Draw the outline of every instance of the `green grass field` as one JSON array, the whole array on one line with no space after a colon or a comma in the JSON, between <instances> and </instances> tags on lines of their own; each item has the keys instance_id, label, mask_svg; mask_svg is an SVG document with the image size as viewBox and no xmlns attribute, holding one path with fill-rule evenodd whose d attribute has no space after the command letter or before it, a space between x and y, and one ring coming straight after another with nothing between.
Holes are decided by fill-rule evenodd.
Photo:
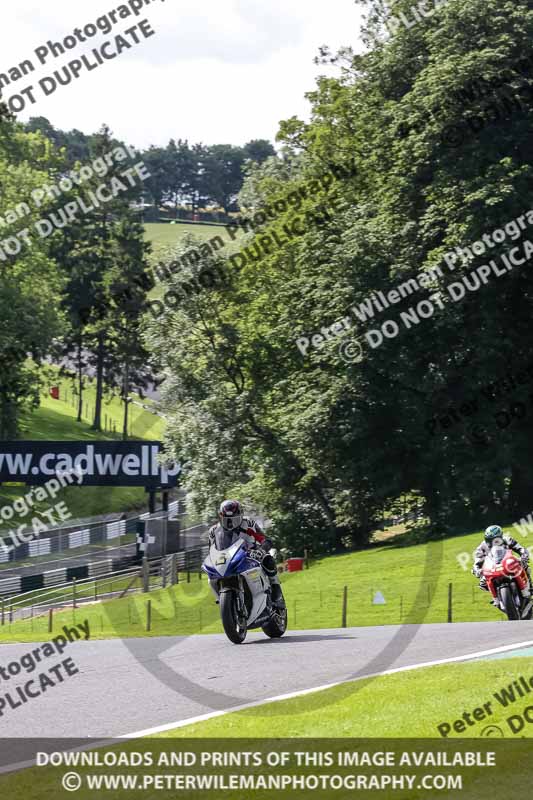
<instances>
[{"instance_id":1,"label":"green grass field","mask_svg":"<svg viewBox=\"0 0 533 800\"><path fill-rule=\"evenodd\" d=\"M380 797L413 800L440 797L450 800L460 796L477 800L490 792L503 797L524 797L524 765L529 765L531 725L522 715L530 702L526 697L505 708L495 696L520 677L530 678L533 671L532 659L512 658L508 659L440 666L350 683L302 697L263 705L142 739L124 740L110 747L99 748L100 766L75 766L76 775L140 775L160 774L206 775L215 773L244 772L258 775L284 773L331 775L405 774L405 770L397 767L350 767L321 767L295 768L293 760L290 767L228 768L205 766L181 767L169 767L171 755L162 760L160 753L209 753L214 750L233 753L232 741L236 739L235 750L257 753L288 751L335 753L339 750L381 754L388 752L404 753L456 753L496 751L496 769L479 766L447 768L406 768L419 779L423 775L463 775L462 789L429 791L421 786L387 788L380 792ZM0 776L0 786L5 796L17 800L38 800L42 797L63 797L60 786L68 766L31 768ZM172 785L133 790L116 785L112 797L176 797L176 789ZM119 754L135 753L139 765L139 753L152 753L152 767L113 766ZM354 789L335 791L318 789L312 792L298 791L297 797L314 797L325 800L335 796L346 800L354 795ZM76 795L82 799L97 796L84 781ZM251 796L250 790L237 790L228 795L237 800L245 800ZM446 739L442 738L438 727L446 723L453 729ZM274 793L260 790L252 793L260 800L268 800ZM297 796L288 790L275 793L281 797ZM505 748L501 738L515 740ZM476 708L480 710L477 721L472 715ZM457 721L462 723L454 733L453 725ZM489 737L493 741L481 744L481 739ZM334 739L346 740L345 747Z\"/></svg>"},{"instance_id":2,"label":"green grass field","mask_svg":"<svg viewBox=\"0 0 533 800\"><path fill-rule=\"evenodd\" d=\"M448 738L478 738L488 725L500 727L506 737L514 735L506 719L531 703L526 697L506 708L493 696L522 675L527 680L533 676L533 658L517 657L443 665L346 683L330 689L293 699L266 704L161 734L162 737L203 738L235 737L240 738L296 737L411 738L442 738L439 726L447 725L451 729L441 728ZM461 717L465 711L470 715L476 708L482 708L483 718L478 720L470 716L470 723ZM533 725L527 723L520 733L528 737L533 736ZM464 724L454 727L455 720L461 720ZM485 703L491 703L490 708L483 709Z\"/></svg>"},{"instance_id":3,"label":"green grass field","mask_svg":"<svg viewBox=\"0 0 533 800\"><path fill-rule=\"evenodd\" d=\"M289 612L289 629L320 629L341 627L344 587L347 587L347 627L416 623L447 622L449 583L453 586L452 601L453 622L504 620L502 615L489 604L488 595L478 589L477 583L468 570L463 570L456 557L461 553L472 553L481 536L479 532L439 542L402 547L392 544L341 556L325 558L314 562L309 570L280 576ZM89 619L95 638L185 635L197 633L218 633L222 631L218 610L206 581L197 575L190 576L192 582L152 593L152 631L146 632L146 596L101 603L82 611ZM0 641L31 641L46 633L44 620L34 622L34 630L30 631L26 623L18 622L0 632ZM378 591L386 601L382 606L373 602ZM55 625L62 626L62 615L58 612ZM72 618L71 612L65 612L66 621Z\"/></svg>"},{"instance_id":4,"label":"green grass field","mask_svg":"<svg viewBox=\"0 0 533 800\"><path fill-rule=\"evenodd\" d=\"M218 235L222 236L224 240L229 239L223 226L215 225L187 223L179 223L175 224L165 223L145 223L145 239L153 244L154 253L166 248L173 248L188 234L194 236L203 242L208 240Z\"/></svg>"},{"instance_id":5,"label":"green grass field","mask_svg":"<svg viewBox=\"0 0 533 800\"><path fill-rule=\"evenodd\" d=\"M24 416L21 426L22 438L29 440L85 441L98 440L110 440L121 438L123 405L118 397L105 397L102 418L108 429L107 434L91 430L92 417L95 401L95 389L93 384L89 383L84 393L83 421L76 422L77 411L71 383L68 379L58 379L50 382L60 387L60 400L53 400L47 391L41 395L41 405L35 411ZM143 488L111 487L67 487L58 494L56 502L65 502L74 519L107 513L143 508L146 504L146 494ZM133 438L160 440L163 433L165 420L132 403L130 407L130 428ZM0 486L0 505L9 504L30 490L26 487ZM46 500L34 506L39 510L46 510L51 504ZM2 525L0 531L7 531L12 527L15 521ZM116 436L108 432L114 425L117 431Z\"/></svg>"}]
</instances>

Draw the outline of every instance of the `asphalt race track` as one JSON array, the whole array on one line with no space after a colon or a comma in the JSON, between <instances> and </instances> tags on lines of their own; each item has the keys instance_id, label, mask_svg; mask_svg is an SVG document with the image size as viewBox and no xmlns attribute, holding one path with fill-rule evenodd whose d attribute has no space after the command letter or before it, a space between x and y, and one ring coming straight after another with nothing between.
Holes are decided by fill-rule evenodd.
<instances>
[{"instance_id":1,"label":"asphalt race track","mask_svg":"<svg viewBox=\"0 0 533 800\"><path fill-rule=\"evenodd\" d=\"M17 708L5 707L0 718L1 738L22 737L111 737L125 735L254 701L385 670L474 653L533 640L533 627L523 623L490 622L415 626L393 626L290 632L281 640L269 640L261 633L250 634L244 646L234 646L222 635L77 642L68 645L62 657L74 660L80 672ZM39 645L26 644L4 644L0 648L0 665L5 666ZM15 679L0 681L2 693L36 675L41 667L33 675L23 672ZM57 664L61 659L55 654L41 663L48 668Z\"/></svg>"}]
</instances>

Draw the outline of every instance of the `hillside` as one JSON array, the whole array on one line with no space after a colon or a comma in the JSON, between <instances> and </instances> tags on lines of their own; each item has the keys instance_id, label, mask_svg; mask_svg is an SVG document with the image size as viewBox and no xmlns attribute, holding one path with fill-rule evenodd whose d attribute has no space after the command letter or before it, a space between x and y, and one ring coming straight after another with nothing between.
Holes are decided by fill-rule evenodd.
<instances>
[{"instance_id":1,"label":"hillside","mask_svg":"<svg viewBox=\"0 0 533 800\"><path fill-rule=\"evenodd\" d=\"M281 578L289 613L289 629L341 628L344 586L348 587L347 627L397 624L417 624L447 621L449 584L452 583L452 613L454 622L495 621L503 617L490 605L487 593L481 592L469 568L463 569L460 562L467 563L483 534L478 531L438 542L407 546L392 544L339 556L328 557L312 562L310 569L297 573L284 573ZM76 613L83 619L88 618L96 638L205 634L222 632L218 609L205 579L193 574L189 584L183 578L178 586L152 593L152 631L146 632L146 596L133 596L79 609ZM4 641L28 639L43 633L47 622L43 619L32 623L33 631L28 629L28 623L16 623L0 637ZM54 624L60 626L73 617L71 611L56 614ZM385 603L375 603L377 592L382 594Z\"/></svg>"},{"instance_id":2,"label":"hillside","mask_svg":"<svg viewBox=\"0 0 533 800\"><path fill-rule=\"evenodd\" d=\"M91 429L91 417L94 404L94 388L90 383L84 394L84 411L82 423L77 423L72 386L67 379L56 381L60 389L60 400L54 400L47 394L41 395L41 406L32 413L25 415L22 424L22 437L28 440L86 441L95 440L111 440L119 438L122 427L122 404L117 396L104 399L102 418L108 430L116 426L117 434L97 432ZM146 494L143 488L109 487L67 487L58 494L57 502L65 502L74 519L146 507ZM162 436L164 424L161 418L132 403L130 407L130 431L133 438L158 440ZM28 491L27 487L14 487L0 486L0 505L9 504ZM48 501L36 504L36 508L46 509L49 505ZM4 525L3 530L9 529L12 525Z\"/></svg>"}]
</instances>

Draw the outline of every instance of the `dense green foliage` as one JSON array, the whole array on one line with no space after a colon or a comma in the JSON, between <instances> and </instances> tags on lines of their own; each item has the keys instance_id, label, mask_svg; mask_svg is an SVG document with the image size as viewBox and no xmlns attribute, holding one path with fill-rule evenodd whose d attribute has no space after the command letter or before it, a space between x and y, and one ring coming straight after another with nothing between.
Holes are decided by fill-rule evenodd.
<instances>
[{"instance_id":1,"label":"dense green foliage","mask_svg":"<svg viewBox=\"0 0 533 800\"><path fill-rule=\"evenodd\" d=\"M51 138L39 132L29 132L3 111L0 142L0 181L3 190L0 202L2 260L0 268L0 438L9 439L20 435L20 413L39 404L39 393L46 370L45 360L67 357L66 373L76 379L79 401L79 421L83 400L83 373L88 363L93 362L97 379L94 430L102 430L102 399L105 388L119 390L124 400L124 436L128 428L128 397L134 385L142 389L150 377L147 367L148 356L139 337L146 289L143 282L150 246L144 242L144 230L131 203L142 195L142 185L118 184L126 189L104 204L91 206L91 190L120 177L127 164L100 162L108 171L61 191L56 187L70 169L73 152L54 147ZM119 145L106 127L87 140L88 163L114 152ZM84 202L83 210L69 218L64 210L67 202ZM38 236L35 223L46 225L46 236ZM82 164L74 162L75 171Z\"/></svg>"},{"instance_id":2,"label":"dense green foliage","mask_svg":"<svg viewBox=\"0 0 533 800\"><path fill-rule=\"evenodd\" d=\"M334 55L324 46L317 61L328 68L308 97L313 108L309 123L291 117L279 126L280 156L262 139L242 147L192 145L179 139L143 154L153 178L142 188L154 202L189 202L194 209L207 199L229 208L245 177L238 201L248 216L240 255L234 231L221 231L224 247L203 246L201 263L178 268L158 294L201 275L205 281L186 302L155 320L143 316L147 251L132 203L142 198L136 190L2 263L0 419L2 437L16 435L19 412L38 398L39 362L61 350L77 361L80 390L85 361L93 361L99 382L94 427L98 430L102 393L106 382L122 393L126 414L128 390L149 380L151 363L166 376L164 392L169 421L167 445L186 466L187 487L197 511L211 514L223 495L236 495L271 520L277 540L300 552L306 545L318 553L367 543L376 524L402 494L423 500L426 526L436 538L474 521L478 526L530 512L533 469L528 460L532 432L530 303L532 296L528 213L532 207L531 107L533 62L531 1L451 0L411 25L397 22L412 17L410 0L399 0L390 13L381 1L364 0L368 11L362 55L346 48ZM56 178L113 143L107 129L89 138L79 131L59 132L41 118L21 127L4 115L1 121L0 162L3 212L47 178ZM489 262L501 264L511 249L523 262L481 281L470 273ZM444 257L451 250L487 240L497 228L506 234L465 259ZM385 324L398 330L373 348L365 336ZM415 286L381 311L370 297L388 298L400 286ZM352 335L363 344L363 358L349 359L342 348ZM447 287L464 279L475 289L456 302ZM217 266L226 278L209 287L208 269ZM353 310L363 304L374 313L365 323ZM343 318L346 324L326 338L324 331ZM46 214L64 200L45 205ZM184 239L183 252L195 243Z\"/></svg>"},{"instance_id":3,"label":"dense green foliage","mask_svg":"<svg viewBox=\"0 0 533 800\"><path fill-rule=\"evenodd\" d=\"M307 544L319 550L366 542L379 516L403 491L421 496L436 536L473 518L480 523L530 510L533 470L528 458L533 429L532 413L506 427L495 423L494 414L527 397L527 385L480 403L476 417L430 432L428 420L481 395L481 389L494 381L500 389L508 372L519 373L529 364L532 340L530 314L533 280L527 264L489 282L460 302L451 302L445 287L518 244L521 252L528 233L515 243L508 239L471 263L457 261L453 274L442 259L455 246L467 246L533 208L530 110L527 102L502 101L529 87L533 69L517 65L532 56L533 11L530 2L455 0L410 28L400 25L392 38L384 30L381 3L370 3L365 54L321 52L324 61L339 65L338 78L322 77L309 95L313 112L309 125L294 118L281 124L282 157L253 170L241 194L254 212L323 176L334 165L348 172L326 191L309 191L301 209L290 208L262 227L282 234L284 224L301 217L306 230L279 246L245 251L247 259L227 266L234 279L152 323L148 343L165 366L167 408L172 417L167 440L178 456L189 461L188 487L197 507L212 510L221 495L236 494L267 513L280 540L299 548ZM294 341L333 324L374 292L387 292L439 264L443 275L365 325L352 319L359 340L368 331L442 290L443 308L373 349L365 344L363 361L347 364L340 356L336 337L302 356ZM502 107L499 119L484 122L491 99ZM462 142L450 147L450 125L460 128ZM320 210L326 201L338 209L330 218ZM408 11L412 3L399 0L393 12Z\"/></svg>"},{"instance_id":4,"label":"dense green foliage","mask_svg":"<svg viewBox=\"0 0 533 800\"><path fill-rule=\"evenodd\" d=\"M11 438L17 434L21 412L38 404L39 377L35 364L48 353L54 338L63 330L60 302L64 279L50 255L50 242L45 239L35 239L31 247L24 245L16 256L5 253L0 268L0 438ZM26 134L21 132L7 113L4 106L0 106L0 184L2 188L0 207L2 241L15 237L24 227L28 228L42 216L37 208L32 208L27 215L22 207L23 222L15 210L23 200L44 183L54 165L54 158L51 145L40 134ZM10 252L17 250L13 241ZM27 358L32 355L34 362Z\"/></svg>"}]
</instances>

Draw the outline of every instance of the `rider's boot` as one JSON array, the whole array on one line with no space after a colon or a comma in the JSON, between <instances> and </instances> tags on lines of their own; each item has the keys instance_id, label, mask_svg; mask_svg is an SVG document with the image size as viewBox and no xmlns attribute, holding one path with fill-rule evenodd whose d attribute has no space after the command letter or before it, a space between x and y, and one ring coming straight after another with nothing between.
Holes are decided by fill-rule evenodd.
<instances>
[{"instance_id":1,"label":"rider's boot","mask_svg":"<svg viewBox=\"0 0 533 800\"><path fill-rule=\"evenodd\" d=\"M531 596L531 574L528 565L525 565L525 570L528 581L525 588L522 591L522 595L525 599L529 599Z\"/></svg>"},{"instance_id":2,"label":"rider's boot","mask_svg":"<svg viewBox=\"0 0 533 800\"><path fill-rule=\"evenodd\" d=\"M277 575L270 577L271 589L271 596L273 605L279 607L283 607L284 603L279 577Z\"/></svg>"},{"instance_id":3,"label":"rider's boot","mask_svg":"<svg viewBox=\"0 0 533 800\"><path fill-rule=\"evenodd\" d=\"M272 555L266 554L263 559L262 564L264 570L269 579L271 588L271 597L273 605L279 608L283 608L284 602L280 583L278 575L276 563Z\"/></svg>"}]
</instances>

